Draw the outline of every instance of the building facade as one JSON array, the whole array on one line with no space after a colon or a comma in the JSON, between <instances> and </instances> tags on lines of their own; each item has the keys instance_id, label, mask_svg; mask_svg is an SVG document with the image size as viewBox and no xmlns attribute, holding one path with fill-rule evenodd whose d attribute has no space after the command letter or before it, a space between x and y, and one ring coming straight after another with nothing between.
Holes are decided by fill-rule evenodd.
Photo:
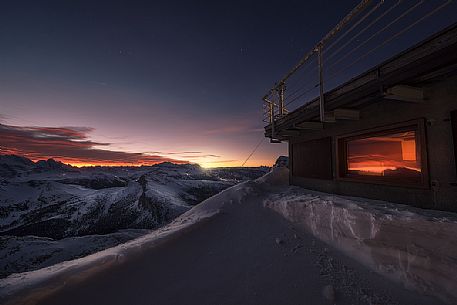
<instances>
[{"instance_id":1,"label":"building facade","mask_svg":"<svg viewBox=\"0 0 457 305\"><path fill-rule=\"evenodd\" d=\"M325 94L325 118L321 121L319 98L271 122L265 129L265 135L275 141L285 141L289 142L290 183L310 189L331 193L397 202L424 208L457 211L457 27L453 26L443 31Z\"/></svg>"}]
</instances>

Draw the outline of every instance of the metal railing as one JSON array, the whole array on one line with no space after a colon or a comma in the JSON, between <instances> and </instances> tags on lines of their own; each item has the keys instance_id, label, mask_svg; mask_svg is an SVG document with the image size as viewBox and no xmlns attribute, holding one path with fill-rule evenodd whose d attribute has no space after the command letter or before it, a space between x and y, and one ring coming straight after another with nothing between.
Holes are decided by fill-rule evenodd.
<instances>
[{"instance_id":1,"label":"metal railing","mask_svg":"<svg viewBox=\"0 0 457 305\"><path fill-rule=\"evenodd\" d=\"M309 51L305 54L291 70L267 92L263 99L264 122L272 126L272 139L274 135L274 122L289 113L288 109L292 103L305 105L318 97L319 103L319 118L321 122L325 122L325 93L353 77L357 71L373 67L386 57L376 56L376 51L388 47L390 43L454 1L451 0L363 0L353 9ZM359 65L363 60L369 58L371 67ZM395 53L402 50L387 50Z\"/></svg>"}]
</instances>

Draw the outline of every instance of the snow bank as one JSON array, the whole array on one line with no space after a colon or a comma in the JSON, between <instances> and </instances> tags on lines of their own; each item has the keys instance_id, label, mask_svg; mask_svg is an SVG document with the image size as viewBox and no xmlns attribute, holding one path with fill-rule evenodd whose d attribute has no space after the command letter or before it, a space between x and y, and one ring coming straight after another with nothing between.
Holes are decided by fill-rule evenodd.
<instances>
[{"instance_id":1,"label":"snow bank","mask_svg":"<svg viewBox=\"0 0 457 305\"><path fill-rule=\"evenodd\" d=\"M304 228L318 238L335 247L374 270L398 282L403 283L406 288L414 289L422 293L436 296L449 303L457 304L457 215L450 213L417 209L407 206L359 198L351 198L310 191L295 187L290 187L280 193L273 194L264 201L264 205L276 211L293 223Z\"/></svg>"},{"instance_id":2,"label":"snow bank","mask_svg":"<svg viewBox=\"0 0 457 305\"><path fill-rule=\"evenodd\" d=\"M6 278L0 280L0 303L7 302L6 304L33 304L33 300L38 296L43 296L63 287L67 282L80 281L108 267L125 262L144 250L156 246L162 242L169 240L187 231L193 226L203 222L221 212L226 205L239 202L252 191L252 181L248 181L229 188L206 200L180 216L168 225L134 240L79 259L64 262L48 267L34 271L11 275Z\"/></svg>"}]
</instances>

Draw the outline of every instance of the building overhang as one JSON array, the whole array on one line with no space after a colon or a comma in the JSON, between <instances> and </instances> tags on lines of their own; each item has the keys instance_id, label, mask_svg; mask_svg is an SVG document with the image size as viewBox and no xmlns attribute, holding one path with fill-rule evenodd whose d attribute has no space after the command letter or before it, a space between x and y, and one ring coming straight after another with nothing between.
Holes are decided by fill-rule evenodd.
<instances>
[{"instance_id":1,"label":"building overhang","mask_svg":"<svg viewBox=\"0 0 457 305\"><path fill-rule=\"evenodd\" d=\"M400 103L410 103L414 105L427 102L426 98L423 93L423 88L428 84L442 80L457 74L457 24L454 25L430 37L424 41L404 51L332 90L325 94L325 121L320 123L319 97L265 126L265 136L277 140L283 141L295 136L314 130L324 128L326 124L334 124L341 120L358 120L359 110L370 104L379 102Z\"/></svg>"}]
</instances>

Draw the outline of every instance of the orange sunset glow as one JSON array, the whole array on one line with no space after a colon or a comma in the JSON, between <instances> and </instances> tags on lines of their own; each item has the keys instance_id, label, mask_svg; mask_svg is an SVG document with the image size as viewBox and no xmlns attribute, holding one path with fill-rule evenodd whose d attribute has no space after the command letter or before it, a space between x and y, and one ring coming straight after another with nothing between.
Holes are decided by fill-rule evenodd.
<instances>
[{"instance_id":1,"label":"orange sunset glow","mask_svg":"<svg viewBox=\"0 0 457 305\"><path fill-rule=\"evenodd\" d=\"M149 145L142 147L137 144L128 144L133 148L126 150L117 143L93 139L94 128L84 127L45 127L9 125L0 123L0 153L4 155L18 155L26 157L34 161L52 159L77 167L96 166L148 166L164 162L170 162L179 164L188 163L196 163L206 168L219 167L235 167L240 166L251 148L247 146L245 150L239 150L234 147L212 148L205 148L193 147L187 150L181 150L177 147L166 148L162 151L145 151ZM253 159L248 162L247 166L271 165L274 160L269 152L261 152ZM220 138L219 132L228 132L224 131L211 131L215 138Z\"/></svg>"},{"instance_id":2,"label":"orange sunset glow","mask_svg":"<svg viewBox=\"0 0 457 305\"><path fill-rule=\"evenodd\" d=\"M421 168L420 161L417 154L416 143L416 135L415 131L409 131L407 132L398 133L376 137L371 137L353 140L347 142L348 167L348 171L362 175L369 175L382 176L398 172L402 169L412 174L421 172Z\"/></svg>"}]
</instances>

